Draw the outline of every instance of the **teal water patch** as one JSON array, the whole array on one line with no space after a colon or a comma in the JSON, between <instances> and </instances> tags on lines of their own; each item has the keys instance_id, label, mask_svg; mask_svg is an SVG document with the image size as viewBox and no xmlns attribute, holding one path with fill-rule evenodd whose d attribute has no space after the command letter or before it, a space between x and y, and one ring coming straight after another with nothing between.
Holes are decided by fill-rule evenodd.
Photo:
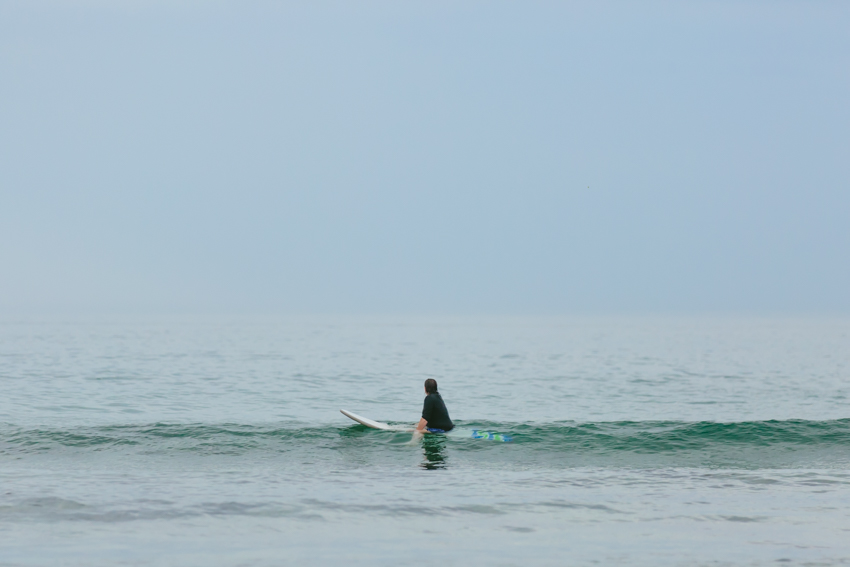
<instances>
[{"instance_id":1,"label":"teal water patch","mask_svg":"<svg viewBox=\"0 0 850 567\"><path fill-rule=\"evenodd\" d=\"M842 464L850 463L850 419L822 421L794 420L725 423L660 421L525 424L488 422L462 423L448 435L435 435L450 440L447 449L456 453L475 452L482 461L497 459L508 465L513 462L542 466L677 466L788 467ZM88 453L157 456L178 458L182 455L209 456L250 456L261 458L298 454L307 461L345 458L355 450L360 457L368 455L375 462L391 458L412 438L409 432L372 430L359 425L341 427L336 425L306 426L295 423L260 425L236 424L156 424L86 427L64 429L28 429L0 425L0 457L36 455ZM508 452L485 449L479 441L496 441L495 445L509 443L513 448Z\"/></svg>"},{"instance_id":2,"label":"teal water patch","mask_svg":"<svg viewBox=\"0 0 850 567\"><path fill-rule=\"evenodd\" d=\"M575 449L661 453L700 449L719 444L754 447L785 446L824 446L845 447L850 439L850 418L824 421L790 420L749 421L728 423L708 422L650 421L635 421L575 423L521 424L512 427L519 442Z\"/></svg>"}]
</instances>

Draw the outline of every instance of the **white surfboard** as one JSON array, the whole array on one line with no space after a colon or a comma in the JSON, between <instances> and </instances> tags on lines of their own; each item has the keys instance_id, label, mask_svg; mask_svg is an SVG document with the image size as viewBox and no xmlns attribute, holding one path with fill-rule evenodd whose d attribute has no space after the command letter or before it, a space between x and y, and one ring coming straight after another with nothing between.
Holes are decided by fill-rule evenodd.
<instances>
[{"instance_id":1,"label":"white surfboard","mask_svg":"<svg viewBox=\"0 0 850 567\"><path fill-rule=\"evenodd\" d=\"M376 429L384 430L388 430L393 429L390 425L382 422L378 422L355 414L346 410L340 410L342 414L359 423L365 426Z\"/></svg>"},{"instance_id":2,"label":"white surfboard","mask_svg":"<svg viewBox=\"0 0 850 567\"><path fill-rule=\"evenodd\" d=\"M508 435L487 431L475 429L462 429L456 428L444 435L455 438L460 438L483 439L494 441L509 442L513 441L513 437ZM341 409L340 412L351 419L367 427L382 430L386 430L410 432L416 431L408 426L394 426L381 422L375 421ZM415 435L413 439L418 439Z\"/></svg>"}]
</instances>

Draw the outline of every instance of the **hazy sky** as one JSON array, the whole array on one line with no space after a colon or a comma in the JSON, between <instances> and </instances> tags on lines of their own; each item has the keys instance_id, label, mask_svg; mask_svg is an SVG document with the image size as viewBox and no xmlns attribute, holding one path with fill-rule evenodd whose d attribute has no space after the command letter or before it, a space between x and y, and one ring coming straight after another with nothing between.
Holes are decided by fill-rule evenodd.
<instances>
[{"instance_id":1,"label":"hazy sky","mask_svg":"<svg viewBox=\"0 0 850 567\"><path fill-rule=\"evenodd\" d=\"M559 313L678 312L850 313L850 3L845 1L575 2L347 2L52 2L0 0L0 315L34 312L360 312Z\"/></svg>"}]
</instances>

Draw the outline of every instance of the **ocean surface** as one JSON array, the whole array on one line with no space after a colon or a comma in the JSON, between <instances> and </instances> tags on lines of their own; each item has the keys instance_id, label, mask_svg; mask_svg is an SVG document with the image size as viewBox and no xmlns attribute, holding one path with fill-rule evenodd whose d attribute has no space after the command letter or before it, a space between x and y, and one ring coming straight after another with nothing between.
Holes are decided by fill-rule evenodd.
<instances>
[{"instance_id":1,"label":"ocean surface","mask_svg":"<svg viewBox=\"0 0 850 567\"><path fill-rule=\"evenodd\" d=\"M0 565L196 565L200 566L357 565L850 565L850 318L549 318L351 317L251 318L194 318L5 320L0 331ZM511 443L431 434L418 441L408 432L369 430L340 415L340 408L402 427L418 421L426 378L435 378L457 427L510 435Z\"/></svg>"}]
</instances>

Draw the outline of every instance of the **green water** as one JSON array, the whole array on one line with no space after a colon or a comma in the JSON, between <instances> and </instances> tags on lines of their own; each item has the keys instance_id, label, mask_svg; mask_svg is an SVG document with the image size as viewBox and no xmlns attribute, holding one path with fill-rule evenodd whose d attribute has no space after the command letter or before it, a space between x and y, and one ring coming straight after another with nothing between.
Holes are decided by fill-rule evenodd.
<instances>
[{"instance_id":1,"label":"green water","mask_svg":"<svg viewBox=\"0 0 850 567\"><path fill-rule=\"evenodd\" d=\"M0 565L279 565L283 564L634 565L842 564L850 562L850 344L849 321L801 319L315 319L254 320L10 322L0 326L0 488ZM402 427L418 420L425 378L436 378L459 431L481 430L510 437L510 443L439 433L416 441L409 432L370 430L340 415L340 407Z\"/></svg>"}]
</instances>

